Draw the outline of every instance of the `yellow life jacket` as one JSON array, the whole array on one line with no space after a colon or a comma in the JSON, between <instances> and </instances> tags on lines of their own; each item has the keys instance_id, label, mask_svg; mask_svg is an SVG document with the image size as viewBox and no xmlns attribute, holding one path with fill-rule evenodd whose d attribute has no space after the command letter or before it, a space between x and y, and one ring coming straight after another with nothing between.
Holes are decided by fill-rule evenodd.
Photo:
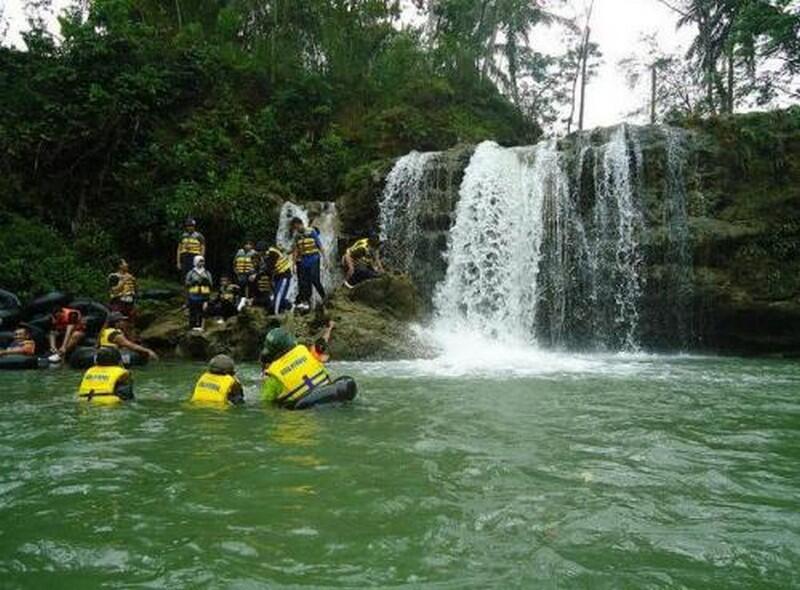
<instances>
[{"instance_id":1,"label":"yellow life jacket","mask_svg":"<svg viewBox=\"0 0 800 590\"><path fill-rule=\"evenodd\" d=\"M187 291L191 294L209 295L211 291L211 283L207 274L200 275L194 269L189 273L193 277Z\"/></svg>"},{"instance_id":2,"label":"yellow life jacket","mask_svg":"<svg viewBox=\"0 0 800 590\"><path fill-rule=\"evenodd\" d=\"M185 254L198 255L202 254L204 241L202 235L198 232L194 232L190 233L184 232L179 245L179 250L180 254Z\"/></svg>"},{"instance_id":3,"label":"yellow life jacket","mask_svg":"<svg viewBox=\"0 0 800 590\"><path fill-rule=\"evenodd\" d=\"M118 348L117 344L113 343L113 338L117 335L123 334L121 330L114 328L105 328L101 331L99 340L98 347L105 347Z\"/></svg>"},{"instance_id":4,"label":"yellow life jacket","mask_svg":"<svg viewBox=\"0 0 800 590\"><path fill-rule=\"evenodd\" d=\"M297 345L292 349L267 367L265 373L274 377L283 385L283 392L278 396L276 401L282 403L295 401L301 398L314 388L331 382L330 377L324 365L314 357L304 345Z\"/></svg>"},{"instance_id":5,"label":"yellow life jacket","mask_svg":"<svg viewBox=\"0 0 800 590\"><path fill-rule=\"evenodd\" d=\"M295 243L300 255L303 256L308 256L321 253L320 252L311 230L305 230L305 232L297 236Z\"/></svg>"},{"instance_id":6,"label":"yellow life jacket","mask_svg":"<svg viewBox=\"0 0 800 590\"><path fill-rule=\"evenodd\" d=\"M230 284L225 287L220 289L220 299L224 301L230 302L234 302L236 298L238 289L237 285Z\"/></svg>"},{"instance_id":7,"label":"yellow life jacket","mask_svg":"<svg viewBox=\"0 0 800 590\"><path fill-rule=\"evenodd\" d=\"M113 366L108 367L100 366L93 366L84 373L78 392L78 398L102 404L114 404L122 401L116 394L116 389L120 380L130 375L129 371L123 367Z\"/></svg>"},{"instance_id":8,"label":"yellow life jacket","mask_svg":"<svg viewBox=\"0 0 800 590\"><path fill-rule=\"evenodd\" d=\"M255 269L252 253L247 253L242 250L240 250L234 258L233 266L235 274L247 274L253 272Z\"/></svg>"},{"instance_id":9,"label":"yellow life jacket","mask_svg":"<svg viewBox=\"0 0 800 590\"><path fill-rule=\"evenodd\" d=\"M271 289L271 278L266 272L262 272L264 273L259 274L256 282L257 288L260 293L268 293Z\"/></svg>"},{"instance_id":10,"label":"yellow life jacket","mask_svg":"<svg viewBox=\"0 0 800 590\"><path fill-rule=\"evenodd\" d=\"M220 375L207 372L201 376L196 385L191 398L191 402L215 403L224 404L228 402L228 397L235 385L239 384L238 380L233 376L229 375Z\"/></svg>"},{"instance_id":11,"label":"yellow life jacket","mask_svg":"<svg viewBox=\"0 0 800 590\"><path fill-rule=\"evenodd\" d=\"M136 280L134 276L129 273L122 275L117 273L116 275L119 281L118 284L111 288L110 299L119 299L128 302L133 302L137 289Z\"/></svg>"},{"instance_id":12,"label":"yellow life jacket","mask_svg":"<svg viewBox=\"0 0 800 590\"><path fill-rule=\"evenodd\" d=\"M363 238L358 240L351 246L347 250L347 252L350 256L355 258L364 256L368 256L371 252L368 238Z\"/></svg>"},{"instance_id":13,"label":"yellow life jacket","mask_svg":"<svg viewBox=\"0 0 800 590\"><path fill-rule=\"evenodd\" d=\"M290 258L284 254L281 250L275 247L270 247L267 253L268 257L270 255L274 256L276 261L273 270L273 275L279 275L291 272L291 268L292 264Z\"/></svg>"},{"instance_id":14,"label":"yellow life jacket","mask_svg":"<svg viewBox=\"0 0 800 590\"><path fill-rule=\"evenodd\" d=\"M363 238L358 240L351 246L347 249L347 253L353 261L356 266L361 267L370 267L372 260L372 251L370 247L368 238Z\"/></svg>"}]
</instances>

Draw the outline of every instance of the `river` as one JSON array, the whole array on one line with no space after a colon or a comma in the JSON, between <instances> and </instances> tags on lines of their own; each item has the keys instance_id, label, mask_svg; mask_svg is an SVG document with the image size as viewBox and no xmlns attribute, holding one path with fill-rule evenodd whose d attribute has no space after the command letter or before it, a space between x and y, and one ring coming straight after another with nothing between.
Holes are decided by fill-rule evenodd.
<instances>
[{"instance_id":1,"label":"river","mask_svg":"<svg viewBox=\"0 0 800 590\"><path fill-rule=\"evenodd\" d=\"M241 371L249 399L246 407L221 410L193 407L184 401L201 365L164 363L136 371L137 402L121 407L90 407L73 399L80 374L68 371L0 373L0 588L254 588L258 587L613 588L787 588L800 586L800 366L791 362L693 357L566 355L507 350L496 358L489 351L475 367L459 363L458 353L443 361L333 364L335 372L352 374L360 382L361 396L351 406L293 413L257 404L257 367L249 365Z\"/></svg>"}]
</instances>

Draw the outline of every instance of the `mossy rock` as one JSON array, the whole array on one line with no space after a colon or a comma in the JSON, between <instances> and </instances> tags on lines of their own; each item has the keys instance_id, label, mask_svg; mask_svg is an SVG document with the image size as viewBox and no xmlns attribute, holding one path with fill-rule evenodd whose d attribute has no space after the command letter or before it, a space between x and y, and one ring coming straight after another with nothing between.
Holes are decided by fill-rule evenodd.
<instances>
[{"instance_id":1,"label":"mossy rock","mask_svg":"<svg viewBox=\"0 0 800 590\"><path fill-rule=\"evenodd\" d=\"M415 286L407 275L386 274L381 277L363 282L357 285L348 292L349 299L353 301L358 302L375 309L379 309L397 319L409 321L417 318L419 311L419 299Z\"/></svg>"}]
</instances>

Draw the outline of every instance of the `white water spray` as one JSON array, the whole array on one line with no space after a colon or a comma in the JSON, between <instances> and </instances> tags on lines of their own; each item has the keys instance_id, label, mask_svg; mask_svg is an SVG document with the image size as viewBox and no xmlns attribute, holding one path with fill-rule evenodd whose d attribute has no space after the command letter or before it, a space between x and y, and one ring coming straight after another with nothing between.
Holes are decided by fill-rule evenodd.
<instances>
[{"instance_id":1,"label":"white water spray","mask_svg":"<svg viewBox=\"0 0 800 590\"><path fill-rule=\"evenodd\" d=\"M408 272L414 259L418 243L420 210L425 194L425 174L429 164L438 153L434 152L424 153L413 151L398 160L387 178L380 202L380 215L379 219L381 240L384 244L384 259L396 269Z\"/></svg>"},{"instance_id":2,"label":"white water spray","mask_svg":"<svg viewBox=\"0 0 800 590\"><path fill-rule=\"evenodd\" d=\"M461 197L456 212L456 222L451 231L448 253L448 271L435 299L439 324L455 330L469 329L503 340L531 343L535 341L535 324L540 247L543 234L543 201L550 191L558 191L562 181L555 143L543 143L533 148L503 148L492 142L485 142L478 147L466 171L460 193Z\"/></svg>"}]
</instances>

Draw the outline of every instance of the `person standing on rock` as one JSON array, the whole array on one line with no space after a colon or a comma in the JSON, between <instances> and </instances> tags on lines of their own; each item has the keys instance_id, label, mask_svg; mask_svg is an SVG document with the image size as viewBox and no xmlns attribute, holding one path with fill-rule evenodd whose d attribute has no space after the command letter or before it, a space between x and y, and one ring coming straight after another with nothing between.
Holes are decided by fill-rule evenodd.
<instances>
[{"instance_id":1,"label":"person standing on rock","mask_svg":"<svg viewBox=\"0 0 800 590\"><path fill-rule=\"evenodd\" d=\"M257 254L252 241L248 240L244 244L242 248L238 250L233 260L233 268L237 283L240 289L241 298L238 310L240 311L246 305L252 304L250 300L255 296L255 284L257 265Z\"/></svg>"},{"instance_id":2,"label":"person standing on rock","mask_svg":"<svg viewBox=\"0 0 800 590\"><path fill-rule=\"evenodd\" d=\"M291 305L288 301L288 292L292 277L292 263L290 258L277 246L273 246L268 249L262 259L262 272L268 274L271 284L271 289L270 310L272 314L277 316L286 311L291 309Z\"/></svg>"},{"instance_id":3,"label":"person standing on rock","mask_svg":"<svg viewBox=\"0 0 800 590\"><path fill-rule=\"evenodd\" d=\"M314 289L324 302L326 295L321 280L321 256L323 250L318 230L311 228L306 228L304 223L300 218L296 217L291 220L290 226L294 239L293 257L297 272L298 282L297 309L301 311L310 311Z\"/></svg>"},{"instance_id":4,"label":"person standing on rock","mask_svg":"<svg viewBox=\"0 0 800 590\"><path fill-rule=\"evenodd\" d=\"M187 304L189 311L189 329L202 331L204 314L207 307L213 285L213 281L211 273L205 267L205 257L197 255L193 259L194 266L187 274L185 280L185 284L187 291Z\"/></svg>"},{"instance_id":5,"label":"person standing on rock","mask_svg":"<svg viewBox=\"0 0 800 590\"><path fill-rule=\"evenodd\" d=\"M116 311L128 317L133 318L135 300L137 293L137 284L136 279L129 270L129 266L126 260L122 259L119 262L117 271L109 275L110 291L109 295L110 299L109 307L112 311Z\"/></svg>"},{"instance_id":6,"label":"person standing on rock","mask_svg":"<svg viewBox=\"0 0 800 590\"><path fill-rule=\"evenodd\" d=\"M177 249L177 254L176 267L181 272L181 276L184 277L191 271L194 265L194 258L197 256L205 256L205 238L196 228L196 221L192 218L187 218L184 224L184 231L179 242Z\"/></svg>"}]
</instances>

